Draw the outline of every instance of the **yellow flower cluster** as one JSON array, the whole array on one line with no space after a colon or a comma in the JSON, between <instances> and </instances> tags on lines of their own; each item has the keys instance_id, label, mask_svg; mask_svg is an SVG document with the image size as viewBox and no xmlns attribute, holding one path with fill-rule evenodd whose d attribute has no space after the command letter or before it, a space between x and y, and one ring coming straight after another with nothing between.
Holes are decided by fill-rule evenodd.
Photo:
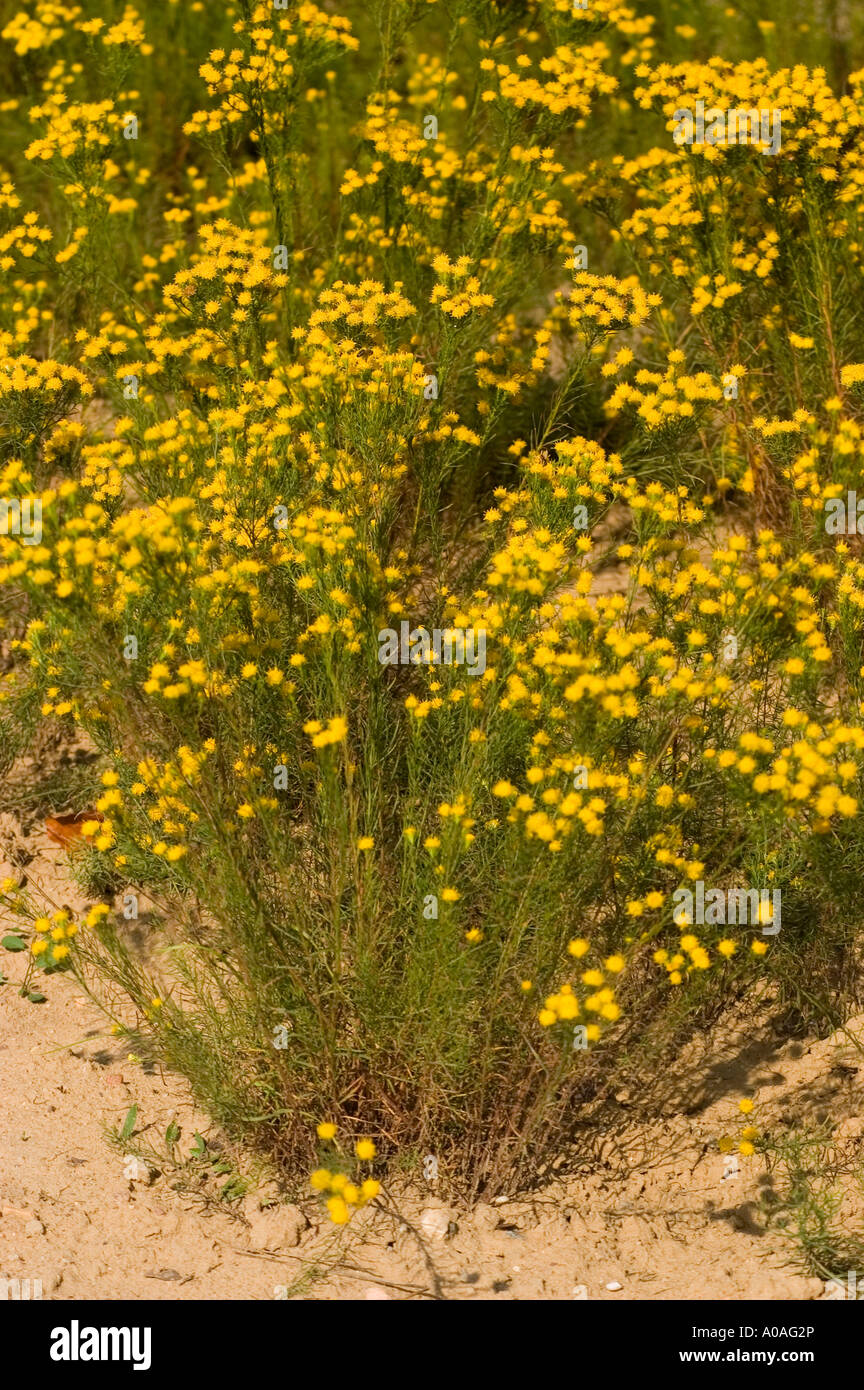
<instances>
[{"instance_id":1,"label":"yellow flower cluster","mask_svg":"<svg viewBox=\"0 0 864 1390\"><path fill-rule=\"evenodd\" d=\"M612 276L598 276L584 269L573 274L573 286L568 299L570 323L590 338L599 333L616 331L624 327L637 328L648 318L651 308L662 303L660 295L646 293L635 278L627 282L618 280Z\"/></svg>"},{"instance_id":2,"label":"yellow flower cluster","mask_svg":"<svg viewBox=\"0 0 864 1390\"><path fill-rule=\"evenodd\" d=\"M577 1048L599 1040L603 1025L617 1022L621 1016L621 1009L615 998L614 987L607 981L620 975L626 964L624 956L614 953L603 962L603 969L594 967L584 970L578 980L582 987L576 994L572 983L566 982L560 986L557 992L547 997L537 1017L541 1027L550 1028L558 1024L575 1025L576 1032L567 1028L567 1036L573 1035L572 1047ZM583 938L574 938L568 943L567 952L576 959L583 959L591 950L590 942ZM575 1022L581 1018L592 1015L600 1021L581 1024Z\"/></svg>"},{"instance_id":3,"label":"yellow flower cluster","mask_svg":"<svg viewBox=\"0 0 864 1390\"><path fill-rule=\"evenodd\" d=\"M65 910L61 910L48 917L38 917L33 922L34 937L30 949L33 956L44 970L67 965L70 953L70 941L74 940L79 930L79 925L70 919L70 914Z\"/></svg>"},{"instance_id":4,"label":"yellow flower cluster","mask_svg":"<svg viewBox=\"0 0 864 1390\"><path fill-rule=\"evenodd\" d=\"M314 1191L322 1194L329 1193L324 1202L331 1220L336 1225L344 1225L349 1221L353 1213L375 1200L381 1190L380 1181L370 1177L361 1180L358 1173L356 1181L352 1181L344 1171L330 1167L319 1167L310 1175L310 1184ZM376 1146L371 1139L360 1139L354 1146L355 1157L361 1164L370 1162L376 1158ZM337 1133L337 1125L325 1121L317 1127L318 1138L327 1143L332 1143Z\"/></svg>"},{"instance_id":5,"label":"yellow flower cluster","mask_svg":"<svg viewBox=\"0 0 864 1390\"><path fill-rule=\"evenodd\" d=\"M681 368L685 361L684 353L678 349L668 352L668 366L664 372L641 369L636 372L632 382L621 381L605 405L608 415L614 415L632 406L649 431L666 426L674 422L693 418L701 405L720 404L724 398L724 383L716 381L707 371L694 374L681 373ZM729 368L728 379L736 382L745 376L745 369L738 363Z\"/></svg>"},{"instance_id":6,"label":"yellow flower cluster","mask_svg":"<svg viewBox=\"0 0 864 1390\"><path fill-rule=\"evenodd\" d=\"M326 728L317 720L308 721L304 726L304 730L311 738L312 746L317 749L332 745L343 741L347 737L348 728L346 720L340 716L336 716L328 720Z\"/></svg>"},{"instance_id":7,"label":"yellow flower cluster","mask_svg":"<svg viewBox=\"0 0 864 1390\"><path fill-rule=\"evenodd\" d=\"M749 1124L740 1129L737 1137L726 1135L721 1136L718 1140L719 1151L723 1154L736 1152L745 1157L751 1157L755 1152L755 1142L759 1137L759 1130L757 1126ZM754 1108L753 1102L748 1098L744 1098L739 1103L738 1107L741 1114L745 1116L751 1114Z\"/></svg>"}]
</instances>

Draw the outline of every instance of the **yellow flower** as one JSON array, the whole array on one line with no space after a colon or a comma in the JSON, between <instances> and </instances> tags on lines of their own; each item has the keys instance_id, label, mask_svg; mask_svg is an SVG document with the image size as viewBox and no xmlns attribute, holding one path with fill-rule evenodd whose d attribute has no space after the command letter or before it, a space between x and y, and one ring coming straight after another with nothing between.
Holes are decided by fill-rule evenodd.
<instances>
[{"instance_id":1,"label":"yellow flower","mask_svg":"<svg viewBox=\"0 0 864 1390\"><path fill-rule=\"evenodd\" d=\"M369 1139L360 1139L355 1145L355 1152L357 1157L363 1161L371 1161L376 1155L376 1147L373 1141Z\"/></svg>"},{"instance_id":2,"label":"yellow flower","mask_svg":"<svg viewBox=\"0 0 864 1390\"><path fill-rule=\"evenodd\" d=\"M305 732L311 736L313 747L320 748L339 742L345 739L348 729L347 721L342 716L337 716L330 719L326 729L322 729L320 722L316 720L307 722L303 727Z\"/></svg>"},{"instance_id":3,"label":"yellow flower","mask_svg":"<svg viewBox=\"0 0 864 1390\"><path fill-rule=\"evenodd\" d=\"M310 1177L310 1184L315 1191L325 1191L331 1186L331 1172L325 1168L321 1168L314 1171Z\"/></svg>"},{"instance_id":4,"label":"yellow flower","mask_svg":"<svg viewBox=\"0 0 864 1390\"><path fill-rule=\"evenodd\" d=\"M347 1223L350 1218L350 1211L343 1197L335 1195L327 1199L326 1204L330 1217L334 1224L338 1225Z\"/></svg>"},{"instance_id":5,"label":"yellow flower","mask_svg":"<svg viewBox=\"0 0 864 1390\"><path fill-rule=\"evenodd\" d=\"M335 1136L337 1132L337 1126L330 1122L323 1122L318 1124L316 1133L321 1140L332 1140Z\"/></svg>"}]
</instances>

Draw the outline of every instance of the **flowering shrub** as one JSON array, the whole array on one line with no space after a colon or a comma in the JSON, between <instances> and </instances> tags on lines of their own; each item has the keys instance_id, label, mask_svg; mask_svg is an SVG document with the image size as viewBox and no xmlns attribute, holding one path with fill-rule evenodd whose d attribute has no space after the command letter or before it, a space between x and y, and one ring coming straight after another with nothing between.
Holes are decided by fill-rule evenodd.
<instances>
[{"instance_id":1,"label":"flowering shrub","mask_svg":"<svg viewBox=\"0 0 864 1390\"><path fill-rule=\"evenodd\" d=\"M96 750L92 810L72 858L97 905L76 930L50 924L13 879L2 898L34 963L64 964L109 1001L125 996L151 1053L184 1073L215 1118L299 1173L316 1157L310 1133L321 1112L389 1152L437 1155L443 1181L489 1191L554 1154L586 1103L668 1046L691 1017L762 981L805 1012L837 1006L841 960L858 930L864 764L864 566L858 529L828 530L825 507L855 489L863 450L863 77L801 64L815 39L765 23L751 32L704 0L704 27L675 26L618 1L374 0L367 4L161 3L70 5L24 0L0 33L0 497L41 502L41 535L0 534L0 596L11 663L0 696L4 762L29 748L33 712ZM695 104L780 110L780 146L675 142L675 112ZM681 921L672 895L695 882L782 893L782 931L757 919ZM439 659L378 662L379 633L482 631L485 668ZM326 1169L333 1219L346 1220L356 1185ZM140 895L154 925L146 963L129 935Z\"/></svg>"}]
</instances>

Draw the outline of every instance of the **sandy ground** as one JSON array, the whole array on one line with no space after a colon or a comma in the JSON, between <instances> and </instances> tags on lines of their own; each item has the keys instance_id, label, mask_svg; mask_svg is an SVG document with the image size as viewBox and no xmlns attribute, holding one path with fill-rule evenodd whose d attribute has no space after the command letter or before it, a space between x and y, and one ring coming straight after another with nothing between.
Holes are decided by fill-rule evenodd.
<instances>
[{"instance_id":1,"label":"sandy ground","mask_svg":"<svg viewBox=\"0 0 864 1390\"><path fill-rule=\"evenodd\" d=\"M0 987L0 1278L39 1281L45 1299L494 1299L515 1300L810 1299L826 1296L822 1280L795 1273L791 1246L764 1225L758 1200L767 1180L762 1158L742 1159L731 1177L715 1141L742 1124L736 1103L745 1093L755 1100L754 1120L793 1126L828 1119L845 1144L860 1145L864 1111L864 1014L831 1038L783 1044L772 1035L770 1019L745 1018L689 1045L658 1097L659 1119L630 1118L627 1096L613 1130L586 1139L577 1174L468 1212L445 1206L433 1188L387 1195L387 1211L367 1209L341 1230L330 1226L314 1199L292 1208L259 1206L279 1195L273 1184L263 1184L232 1208L184 1187L182 1171L139 1168L107 1141L106 1130L120 1125L133 1102L138 1106L137 1134L158 1141L173 1120L182 1128L186 1150L196 1130L211 1139L206 1119L195 1111L182 1078L148 1072L128 1058L104 1017L68 977L48 981L46 1004L31 1004L17 992L26 956L1 953L8 982ZM66 857L38 827L26 837L12 815L0 816L0 877L31 855L25 873L61 903L80 905L66 871Z\"/></svg>"}]
</instances>

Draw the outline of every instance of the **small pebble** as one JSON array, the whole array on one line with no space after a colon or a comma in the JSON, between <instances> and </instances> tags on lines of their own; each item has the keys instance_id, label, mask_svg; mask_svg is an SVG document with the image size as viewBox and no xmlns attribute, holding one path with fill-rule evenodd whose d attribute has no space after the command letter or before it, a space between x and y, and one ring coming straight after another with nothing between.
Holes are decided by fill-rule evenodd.
<instances>
[{"instance_id":1,"label":"small pebble","mask_svg":"<svg viewBox=\"0 0 864 1390\"><path fill-rule=\"evenodd\" d=\"M442 1207L428 1207L421 1214L419 1220L420 1229L428 1239L443 1239L449 1234L450 1220L450 1213Z\"/></svg>"}]
</instances>

